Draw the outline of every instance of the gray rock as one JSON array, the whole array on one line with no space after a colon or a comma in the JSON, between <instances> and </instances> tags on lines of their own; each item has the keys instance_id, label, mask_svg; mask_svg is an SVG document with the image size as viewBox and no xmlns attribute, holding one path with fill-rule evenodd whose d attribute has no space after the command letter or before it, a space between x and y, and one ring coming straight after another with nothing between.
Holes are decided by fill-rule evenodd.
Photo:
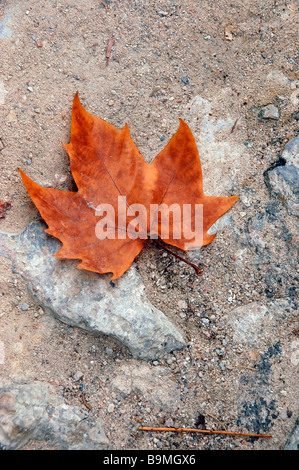
<instances>
[{"instance_id":1,"label":"gray rock","mask_svg":"<svg viewBox=\"0 0 299 470\"><path fill-rule=\"evenodd\" d=\"M289 141L286 145L282 153L282 157L286 160L287 165L289 164L293 164L299 166L299 136L298 136Z\"/></svg>"},{"instance_id":2,"label":"gray rock","mask_svg":"<svg viewBox=\"0 0 299 470\"><path fill-rule=\"evenodd\" d=\"M10 19L12 11L11 9L10 11L8 11L5 17L1 23L0 24L0 38L9 39L11 39L12 35L12 31L8 24L10 24Z\"/></svg>"},{"instance_id":3,"label":"gray rock","mask_svg":"<svg viewBox=\"0 0 299 470\"><path fill-rule=\"evenodd\" d=\"M270 301L264 303L260 302L253 302L243 305L232 310L229 315L229 323L233 330L233 339L234 343L247 345L252 347L253 346L261 351L265 350L272 345L273 340L276 336L276 333L279 328L279 324L283 321L286 309L294 309L289 299L278 299L280 300Z\"/></svg>"},{"instance_id":4,"label":"gray rock","mask_svg":"<svg viewBox=\"0 0 299 470\"><path fill-rule=\"evenodd\" d=\"M292 83L288 78L286 75L284 75L282 71L278 70L273 70L267 74L266 79L270 84L271 85L273 84L274 89L277 85L286 86L290 85Z\"/></svg>"},{"instance_id":5,"label":"gray rock","mask_svg":"<svg viewBox=\"0 0 299 470\"><path fill-rule=\"evenodd\" d=\"M259 339L267 329L266 326L270 325L273 319L273 316L266 306L257 302L252 302L252 303L241 306L234 309L230 312L230 324L234 330L233 339L235 343L241 343L249 345L257 345Z\"/></svg>"},{"instance_id":6,"label":"gray rock","mask_svg":"<svg viewBox=\"0 0 299 470\"><path fill-rule=\"evenodd\" d=\"M239 174L244 174L244 169L249 163L250 159L248 155L248 151L241 142L239 137L234 139L236 133L231 134L231 130L236 120L236 116L222 116L223 110L219 110L221 117L217 117L216 109L221 101L230 99L227 97L231 92L229 88L226 88L219 93L215 93L211 100L204 99L201 95L197 95L189 102L184 112L183 117L190 127L196 140L201 162L203 174L203 188L206 195L213 195L226 196L235 194ZM230 139L226 138L229 134ZM227 214L222 217L226 218Z\"/></svg>"},{"instance_id":7,"label":"gray rock","mask_svg":"<svg viewBox=\"0 0 299 470\"><path fill-rule=\"evenodd\" d=\"M81 371L77 371L73 376L74 380L77 381L81 380L82 379L84 375Z\"/></svg>"},{"instance_id":8,"label":"gray rock","mask_svg":"<svg viewBox=\"0 0 299 470\"><path fill-rule=\"evenodd\" d=\"M175 349L179 349L186 345L183 337L161 311L156 308L149 302L144 293L144 284L133 265L117 282L110 283L109 276L76 269L78 262L71 260L62 260L53 256L60 247L60 242L44 232L45 225L41 223L33 223L28 226L22 234L16 235L11 235L0 233L0 255L9 258L12 263L14 272L18 273L26 280L29 290L39 305L64 323L97 333L111 336L128 347L134 357L145 359L152 359L160 357Z\"/></svg>"},{"instance_id":9,"label":"gray rock","mask_svg":"<svg viewBox=\"0 0 299 470\"><path fill-rule=\"evenodd\" d=\"M293 113L292 114L292 118L296 120L297 121L299 121L299 109Z\"/></svg>"},{"instance_id":10,"label":"gray rock","mask_svg":"<svg viewBox=\"0 0 299 470\"><path fill-rule=\"evenodd\" d=\"M65 403L62 397L57 394L57 390L54 386L41 382L35 382L31 384L0 385L0 445L6 449L20 449L31 440L42 440L59 450L91 450L107 448L108 442L101 419L91 419L87 412L76 406L70 406Z\"/></svg>"},{"instance_id":11,"label":"gray rock","mask_svg":"<svg viewBox=\"0 0 299 470\"><path fill-rule=\"evenodd\" d=\"M291 434L287 440L286 444L285 445L284 450L299 450L299 419L297 419L297 420Z\"/></svg>"},{"instance_id":12,"label":"gray rock","mask_svg":"<svg viewBox=\"0 0 299 470\"><path fill-rule=\"evenodd\" d=\"M110 403L107 408L107 412L109 413L113 413L114 409L115 409L115 405L112 403Z\"/></svg>"},{"instance_id":13,"label":"gray rock","mask_svg":"<svg viewBox=\"0 0 299 470\"><path fill-rule=\"evenodd\" d=\"M261 118L266 119L278 120L280 117L280 113L278 108L272 104L269 104L261 108L260 116Z\"/></svg>"},{"instance_id":14,"label":"gray rock","mask_svg":"<svg viewBox=\"0 0 299 470\"><path fill-rule=\"evenodd\" d=\"M118 394L122 397L125 397L133 393L141 395L142 399L149 402L153 405L165 409L174 411L181 406L179 386L173 381L167 369L161 366L156 366L152 368L146 364L141 364L133 369L131 365L124 365L118 370L117 375L111 380L111 388L113 392Z\"/></svg>"},{"instance_id":15,"label":"gray rock","mask_svg":"<svg viewBox=\"0 0 299 470\"><path fill-rule=\"evenodd\" d=\"M299 169L295 165L291 164L289 165L277 166L267 171L265 176L266 180L266 183L273 194L277 196L286 204L288 212L293 215L299 216Z\"/></svg>"}]
</instances>

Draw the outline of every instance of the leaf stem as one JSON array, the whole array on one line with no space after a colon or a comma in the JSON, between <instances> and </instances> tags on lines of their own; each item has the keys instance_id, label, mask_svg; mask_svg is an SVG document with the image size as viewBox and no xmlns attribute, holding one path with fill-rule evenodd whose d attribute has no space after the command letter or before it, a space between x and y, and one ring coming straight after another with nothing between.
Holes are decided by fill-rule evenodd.
<instances>
[{"instance_id":1,"label":"leaf stem","mask_svg":"<svg viewBox=\"0 0 299 470\"><path fill-rule=\"evenodd\" d=\"M180 256L171 250L163 244L158 240L154 240L155 243L161 247L166 251L178 259L184 262L190 266L194 269L197 275L201 275L203 272L203 270L199 268L199 267L188 260Z\"/></svg>"}]
</instances>

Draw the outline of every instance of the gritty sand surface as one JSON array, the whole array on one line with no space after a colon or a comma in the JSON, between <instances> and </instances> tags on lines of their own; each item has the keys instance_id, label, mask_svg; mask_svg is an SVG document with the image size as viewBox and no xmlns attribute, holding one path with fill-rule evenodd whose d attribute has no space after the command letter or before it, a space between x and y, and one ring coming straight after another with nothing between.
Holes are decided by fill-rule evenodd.
<instances>
[{"instance_id":1,"label":"gritty sand surface","mask_svg":"<svg viewBox=\"0 0 299 470\"><path fill-rule=\"evenodd\" d=\"M0 1L0 200L11 201L12 207L0 222L0 230L9 233L21 232L28 223L40 217L20 180L18 166L43 186L74 190L67 154L60 143L69 141L72 100L77 89L85 109L120 128L128 123L132 137L148 163L159 153L178 128L179 118L185 119L194 132L200 148L202 137L199 105L194 111L194 102L211 105L205 112L210 120L219 124L212 145L224 142L233 150L227 158L212 159L207 151L203 159L205 193L223 196L238 194L240 198L213 243L204 249L200 260L204 265L204 274L199 278L185 265L153 246L143 250L135 262L145 284L147 297L189 338L189 346L158 361L149 362L135 360L125 348L107 337L98 337L64 324L44 313L27 292L26 281L14 273L8 260L0 259L0 337L5 347L5 361L0 366L0 375L11 380L44 381L55 385L67 402L85 407L79 394L82 384L93 415L102 417L111 449L282 449L298 417L298 328L294 309L296 218L288 213L282 201L271 197L264 181L264 172L278 160L287 142L298 135L298 120L294 117L298 107L298 5L291 0L237 1L105 1ZM200 426L200 414L208 429L271 433L273 438L256 440L235 437L139 433L138 425ZM279 109L280 119L260 119L260 108L270 103ZM126 379L138 371L144 384L134 386ZM24 448L47 449L47 442L31 442ZM105 59L108 39L114 39L108 66ZM248 304L257 303L256 311L248 313ZM122 390L118 383L126 383L127 393Z\"/></svg>"}]
</instances>

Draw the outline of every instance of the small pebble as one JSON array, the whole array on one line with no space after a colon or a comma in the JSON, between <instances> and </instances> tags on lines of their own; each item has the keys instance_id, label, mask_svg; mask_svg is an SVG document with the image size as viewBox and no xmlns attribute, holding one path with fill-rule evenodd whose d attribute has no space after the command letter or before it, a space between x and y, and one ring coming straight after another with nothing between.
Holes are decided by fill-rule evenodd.
<instances>
[{"instance_id":1,"label":"small pebble","mask_svg":"<svg viewBox=\"0 0 299 470\"><path fill-rule=\"evenodd\" d=\"M115 103L114 100L110 100L108 103L108 104L110 107L114 106Z\"/></svg>"},{"instance_id":2,"label":"small pebble","mask_svg":"<svg viewBox=\"0 0 299 470\"><path fill-rule=\"evenodd\" d=\"M23 311L27 311L29 307L28 304L24 303L21 305L21 310Z\"/></svg>"},{"instance_id":3,"label":"small pebble","mask_svg":"<svg viewBox=\"0 0 299 470\"><path fill-rule=\"evenodd\" d=\"M253 141L250 139L249 139L245 141L244 144L247 148L252 148L253 146Z\"/></svg>"},{"instance_id":4,"label":"small pebble","mask_svg":"<svg viewBox=\"0 0 299 470\"><path fill-rule=\"evenodd\" d=\"M275 106L272 104L268 104L262 108L260 115L261 118L266 119L278 120L280 117L279 109Z\"/></svg>"},{"instance_id":5,"label":"small pebble","mask_svg":"<svg viewBox=\"0 0 299 470\"><path fill-rule=\"evenodd\" d=\"M108 413L112 413L114 411L115 405L111 403L111 404L108 405L107 410Z\"/></svg>"},{"instance_id":6,"label":"small pebble","mask_svg":"<svg viewBox=\"0 0 299 470\"><path fill-rule=\"evenodd\" d=\"M77 371L73 376L73 377L75 381L80 381L78 380L82 379L84 374L80 371Z\"/></svg>"},{"instance_id":7,"label":"small pebble","mask_svg":"<svg viewBox=\"0 0 299 470\"><path fill-rule=\"evenodd\" d=\"M23 351L23 346L21 342L15 342L13 345L13 352L16 354L21 354Z\"/></svg>"},{"instance_id":8,"label":"small pebble","mask_svg":"<svg viewBox=\"0 0 299 470\"><path fill-rule=\"evenodd\" d=\"M169 427L173 427L174 423L173 419L172 418L168 418L165 422L165 426Z\"/></svg>"}]
</instances>

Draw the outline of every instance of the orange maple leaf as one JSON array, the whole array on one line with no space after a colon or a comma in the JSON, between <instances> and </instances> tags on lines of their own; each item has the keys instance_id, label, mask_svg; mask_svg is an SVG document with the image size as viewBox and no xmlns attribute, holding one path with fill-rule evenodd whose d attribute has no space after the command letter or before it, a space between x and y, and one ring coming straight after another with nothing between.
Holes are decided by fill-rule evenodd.
<instances>
[{"instance_id":1,"label":"orange maple leaf","mask_svg":"<svg viewBox=\"0 0 299 470\"><path fill-rule=\"evenodd\" d=\"M195 244L201 246L209 244L216 236L206 233L216 220L232 207L238 197L217 197L203 195L202 174L199 156L195 140L187 124L181 120L178 131L151 164L147 164L132 140L127 125L120 130L103 120L87 112L83 107L76 92L73 103L70 144L63 144L69 156L71 171L78 190L75 192L43 187L33 181L23 172L19 170L28 193L48 226L46 232L62 241L62 247L54 256L61 258L82 260L78 268L102 273L113 272L113 279L117 279L130 267L148 239L158 237L166 243L186 251ZM187 207L189 227L187 237L186 220L181 215ZM153 217L148 217L154 206ZM200 238L196 230L198 224L200 233ZM198 206L202 210L197 212Z\"/></svg>"}]
</instances>

